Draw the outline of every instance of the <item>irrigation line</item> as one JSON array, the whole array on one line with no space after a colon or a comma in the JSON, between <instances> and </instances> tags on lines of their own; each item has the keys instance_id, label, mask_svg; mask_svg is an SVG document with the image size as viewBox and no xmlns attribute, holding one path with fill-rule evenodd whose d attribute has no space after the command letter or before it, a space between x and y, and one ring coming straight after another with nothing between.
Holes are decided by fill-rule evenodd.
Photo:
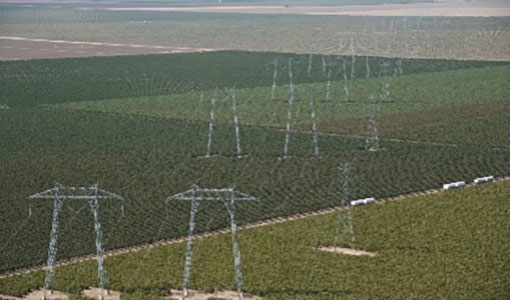
<instances>
[{"instance_id":1,"label":"irrigation line","mask_svg":"<svg viewBox=\"0 0 510 300\"><path fill-rule=\"evenodd\" d=\"M243 230L255 228L297 220L315 216L325 215L347 209L353 209L343 206L338 206L329 208L294 214L295 215L276 217L244 225L238 227L239 230ZM186 235L182 237L165 240L112 250L106 252L104 257L110 257L122 254L137 252L141 250L186 242L188 238ZM430 189L426 190L418 191L377 199L377 204L383 204L387 202L398 201L406 199L435 194L438 194L445 191L442 189ZM97 259L95 254L91 254L58 261L54 266L58 267ZM16 276L26 274L45 269L45 265L40 265L34 267L7 272L0 274L0 279ZM230 234L230 229L227 228L193 235L193 239L202 239L222 234ZM500 182L510 180L510 176L495 178L494 182ZM476 184L472 183L465 187L471 187L476 186Z\"/></svg>"}]
</instances>

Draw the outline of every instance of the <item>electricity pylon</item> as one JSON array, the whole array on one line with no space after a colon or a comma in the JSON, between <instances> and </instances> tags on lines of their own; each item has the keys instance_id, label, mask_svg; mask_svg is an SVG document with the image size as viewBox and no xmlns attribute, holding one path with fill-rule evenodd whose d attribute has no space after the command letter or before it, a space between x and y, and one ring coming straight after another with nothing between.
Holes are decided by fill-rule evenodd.
<instances>
[{"instance_id":1,"label":"electricity pylon","mask_svg":"<svg viewBox=\"0 0 510 300\"><path fill-rule=\"evenodd\" d=\"M47 264L45 275L43 292L44 292L42 300L46 300L51 291L51 284L54 278L54 265L56 260L59 217L63 204L67 201L74 200L88 200L94 217L95 240L97 256L99 281L101 292L100 300L103 300L108 293L107 288L107 275L104 266L104 255L102 230L99 215L99 200L124 200L121 196L98 188L98 184L88 187L66 187L58 183L56 183L54 188L30 196L28 200L53 200L54 205L52 217L52 226L49 243ZM31 215L31 205L28 213Z\"/></svg>"},{"instance_id":2,"label":"electricity pylon","mask_svg":"<svg viewBox=\"0 0 510 300\"><path fill-rule=\"evenodd\" d=\"M232 188L213 189L205 188L200 188L196 186L192 186L191 190L168 197L166 202L177 200L191 201L191 207L189 225L188 239L186 247L186 254L182 287L183 291L182 298L185 299L188 295L188 291L190 272L192 262L193 236L195 225L195 217L199 207L200 202L207 201L217 201L223 203L228 211L230 217L234 263L235 277L237 288L238 299L243 300L243 291L242 293L243 284L242 267L237 232L237 225L235 217L235 201L257 201L258 199L242 192L236 191Z\"/></svg>"},{"instance_id":3,"label":"electricity pylon","mask_svg":"<svg viewBox=\"0 0 510 300\"><path fill-rule=\"evenodd\" d=\"M338 221L336 234L334 242L334 246L338 246L339 242L343 242L348 243L351 248L354 248L355 238L352 220L350 200L350 181L351 183L350 174L352 168L350 163L344 163L339 168L341 175L341 206L346 209L338 211Z\"/></svg>"},{"instance_id":4,"label":"electricity pylon","mask_svg":"<svg viewBox=\"0 0 510 300\"><path fill-rule=\"evenodd\" d=\"M379 149L379 137L377 127L376 116L379 104L379 100L375 95L371 95L369 99L369 107L370 113L368 123L368 132L367 137L365 143L365 150L376 151Z\"/></svg>"},{"instance_id":5,"label":"electricity pylon","mask_svg":"<svg viewBox=\"0 0 510 300\"><path fill-rule=\"evenodd\" d=\"M236 150L237 158L243 158L241 144L240 128L239 115L236 96L236 91L235 86L229 91L230 95L226 99L230 98L232 102L233 117L235 133L236 143ZM212 151L213 133L214 124L215 118L215 104L217 100L218 91L216 89L210 103L209 122L208 130L208 134L207 151L205 157L209 158L213 155Z\"/></svg>"},{"instance_id":6,"label":"electricity pylon","mask_svg":"<svg viewBox=\"0 0 510 300\"><path fill-rule=\"evenodd\" d=\"M380 99L384 102L391 101L390 87L389 76L389 71L390 63L386 62L382 62L381 67L381 74L383 78L383 81L381 86Z\"/></svg>"},{"instance_id":7,"label":"electricity pylon","mask_svg":"<svg viewBox=\"0 0 510 300\"><path fill-rule=\"evenodd\" d=\"M282 159L286 159L288 158L288 154L290 138L290 134L292 118L292 110L294 103L295 99L295 95L294 93L295 91L293 81L292 62L292 58L288 58L288 63L289 87L289 95L287 115L286 130L284 146L283 152Z\"/></svg>"},{"instance_id":8,"label":"electricity pylon","mask_svg":"<svg viewBox=\"0 0 510 300\"><path fill-rule=\"evenodd\" d=\"M273 74L273 81L271 91L271 98L274 102L276 99L276 89L277 85L278 67L278 60L279 59L275 58L272 64L274 65Z\"/></svg>"},{"instance_id":9,"label":"electricity pylon","mask_svg":"<svg viewBox=\"0 0 510 300\"><path fill-rule=\"evenodd\" d=\"M310 108L312 127L312 135L313 155L317 158L319 158L319 148L318 141L317 124L317 120L315 108L315 104L313 96L313 91L310 91Z\"/></svg>"}]
</instances>

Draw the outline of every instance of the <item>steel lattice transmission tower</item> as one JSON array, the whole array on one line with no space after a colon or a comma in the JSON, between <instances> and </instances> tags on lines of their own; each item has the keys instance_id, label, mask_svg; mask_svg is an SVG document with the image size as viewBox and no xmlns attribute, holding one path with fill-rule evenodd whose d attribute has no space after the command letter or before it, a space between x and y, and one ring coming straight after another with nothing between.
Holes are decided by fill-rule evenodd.
<instances>
[{"instance_id":1,"label":"steel lattice transmission tower","mask_svg":"<svg viewBox=\"0 0 510 300\"><path fill-rule=\"evenodd\" d=\"M234 123L235 134L236 142L236 153L238 158L243 158L241 144L240 126L238 109L237 105L236 92L235 86L229 91L230 95L226 99L230 98L232 102L232 109L234 117L233 119ZM212 152L213 132L215 117L215 104L217 100L217 95L218 93L216 89L210 103L209 122L208 130L208 134L207 151L205 157L208 158L212 156Z\"/></svg>"},{"instance_id":2,"label":"steel lattice transmission tower","mask_svg":"<svg viewBox=\"0 0 510 300\"><path fill-rule=\"evenodd\" d=\"M295 88L293 82L292 62L292 58L288 58L288 65L289 87L289 94L287 114L286 130L284 146L283 153L281 159L286 159L288 158L288 154L290 138L291 127L292 117L292 109L294 104L295 98Z\"/></svg>"},{"instance_id":3,"label":"steel lattice transmission tower","mask_svg":"<svg viewBox=\"0 0 510 300\"><path fill-rule=\"evenodd\" d=\"M381 102L391 102L390 86L389 77L389 70L390 64L387 62L383 62L381 65L381 74L383 78L379 95L378 96L372 95L369 98L369 113L368 128L367 137L365 143L365 149L368 150L375 151L379 150L379 137L377 127L376 116Z\"/></svg>"},{"instance_id":4,"label":"steel lattice transmission tower","mask_svg":"<svg viewBox=\"0 0 510 300\"><path fill-rule=\"evenodd\" d=\"M390 63L384 61L381 65L381 74L383 78L383 82L381 86L381 88L380 97L383 102L389 101L391 100L389 76L389 71Z\"/></svg>"},{"instance_id":5,"label":"steel lattice transmission tower","mask_svg":"<svg viewBox=\"0 0 510 300\"><path fill-rule=\"evenodd\" d=\"M324 56L322 58L322 66L324 75L327 79L325 96L323 100L321 100L327 102L331 101L331 94L332 78L332 74L333 68L336 64L333 62L327 62Z\"/></svg>"},{"instance_id":6,"label":"steel lattice transmission tower","mask_svg":"<svg viewBox=\"0 0 510 300\"><path fill-rule=\"evenodd\" d=\"M276 57L272 63L274 65L273 74L273 78L272 76L273 81L271 91L271 100L276 101L276 92L278 72L278 60Z\"/></svg>"},{"instance_id":7,"label":"steel lattice transmission tower","mask_svg":"<svg viewBox=\"0 0 510 300\"><path fill-rule=\"evenodd\" d=\"M317 120L315 108L315 104L313 96L313 92L311 89L310 94L310 110L312 126L312 137L313 155L317 158L319 158L319 146L318 141L317 124Z\"/></svg>"},{"instance_id":8,"label":"steel lattice transmission tower","mask_svg":"<svg viewBox=\"0 0 510 300\"><path fill-rule=\"evenodd\" d=\"M223 203L228 211L230 217L234 263L235 276L238 298L243 300L243 291L242 293L243 284L242 267L237 232L237 225L235 217L235 201L258 201L258 199L247 194L237 191L232 188L213 189L207 188L200 188L196 186L192 186L191 190L168 197L166 202L177 200L191 201L191 208L190 215L188 239L186 247L186 254L182 287L184 300L188 295L188 291L190 272L192 261L193 238L193 233L195 226L195 217L199 207L200 202L207 201L214 201Z\"/></svg>"},{"instance_id":9,"label":"steel lattice transmission tower","mask_svg":"<svg viewBox=\"0 0 510 300\"><path fill-rule=\"evenodd\" d=\"M122 197L116 194L100 189L97 184L89 187L67 187L60 184L56 183L54 188L35 194L29 197L29 201L36 200L53 200L54 205L52 217L52 226L49 243L47 264L46 269L44 283L44 294L42 299L45 300L50 292L51 284L54 278L54 265L56 260L59 217L63 204L67 201L76 200L87 200L93 213L94 219L95 240L97 256L99 282L101 290L101 300L105 298L108 293L107 288L107 275L104 266L104 254L102 229L99 217L99 200L118 200L123 201ZM29 214L31 217L31 205L30 203Z\"/></svg>"},{"instance_id":10,"label":"steel lattice transmission tower","mask_svg":"<svg viewBox=\"0 0 510 300\"><path fill-rule=\"evenodd\" d=\"M234 117L235 134L236 140L236 147L237 157L242 159L241 141L239 123L239 116L237 107L236 96L236 90L234 86L231 92L232 106Z\"/></svg>"},{"instance_id":11,"label":"steel lattice transmission tower","mask_svg":"<svg viewBox=\"0 0 510 300\"><path fill-rule=\"evenodd\" d=\"M377 126L376 116L379 105L379 100L375 95L371 95L369 99L369 107L370 113L368 123L368 132L367 137L365 143L365 150L376 151L379 149L379 137L378 133Z\"/></svg>"},{"instance_id":12,"label":"steel lattice transmission tower","mask_svg":"<svg viewBox=\"0 0 510 300\"><path fill-rule=\"evenodd\" d=\"M210 157L212 153L211 152L212 146L213 130L215 114L215 106L217 95L217 89L215 89L213 97L211 98L210 107L209 119L208 136L207 150L206 157Z\"/></svg>"},{"instance_id":13,"label":"steel lattice transmission tower","mask_svg":"<svg viewBox=\"0 0 510 300\"><path fill-rule=\"evenodd\" d=\"M352 167L350 163L343 163L339 168L340 173L341 201L341 206L346 209L338 211L338 221L336 234L334 242L334 246L338 246L340 242L347 244L352 248L354 248L355 238L353 226L352 221L351 206L350 201L350 185L351 183L350 174L352 170Z\"/></svg>"}]
</instances>

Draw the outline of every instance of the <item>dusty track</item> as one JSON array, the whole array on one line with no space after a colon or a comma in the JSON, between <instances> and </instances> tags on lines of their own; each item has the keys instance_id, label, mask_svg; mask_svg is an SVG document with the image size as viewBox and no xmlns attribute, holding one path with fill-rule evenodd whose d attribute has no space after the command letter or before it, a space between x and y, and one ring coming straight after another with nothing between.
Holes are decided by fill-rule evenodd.
<instances>
[{"instance_id":1,"label":"dusty track","mask_svg":"<svg viewBox=\"0 0 510 300\"><path fill-rule=\"evenodd\" d=\"M297 214L289 216L273 218L245 225L239 227L240 230L255 228L302 219L309 217L328 214L345 209L346 207L338 206L335 207ZM164 240L148 244L144 244L123 248L107 251L105 254L106 257L110 257L122 254L136 252L145 249L149 249L160 246L169 245L185 242L188 238L186 237ZM428 189L430 190L419 191L392 197L378 199L377 205L392 201L396 201L428 195L437 194L444 191L441 189ZM40 265L31 268L21 269L0 274L0 279L30 273L44 269L46 265ZM76 257L70 259L62 260L56 263L56 266L63 266L96 259L94 254L84 256ZM202 239L213 236L230 233L230 229L221 229L215 231L194 235L194 239ZM510 180L510 176L506 177L498 178L494 182ZM466 187L474 186L476 184L470 184ZM0 295L0 299L2 299L3 295Z\"/></svg>"},{"instance_id":2,"label":"dusty track","mask_svg":"<svg viewBox=\"0 0 510 300\"><path fill-rule=\"evenodd\" d=\"M498 1L475 2L451 1L435 3L392 4L372 5L302 6L264 5L266 6L245 6L241 5L229 6L208 6L170 7L171 6L122 7L108 8L112 10L149 11L195 12L208 13L230 13L275 14L311 15L348 16L441 16L464 17L481 17L504 16L510 16L510 3Z\"/></svg>"},{"instance_id":3,"label":"dusty track","mask_svg":"<svg viewBox=\"0 0 510 300\"><path fill-rule=\"evenodd\" d=\"M125 44L96 42L76 41L41 39L33 39L29 38L0 36L0 61L5 60L39 59L46 58L80 57L101 56L114 56L144 54L158 54L181 53L214 51L214 49L202 48L178 47L138 44Z\"/></svg>"},{"instance_id":4,"label":"dusty track","mask_svg":"<svg viewBox=\"0 0 510 300\"><path fill-rule=\"evenodd\" d=\"M3 300L23 300L23 298L10 296L4 295L0 295L0 299Z\"/></svg>"}]
</instances>

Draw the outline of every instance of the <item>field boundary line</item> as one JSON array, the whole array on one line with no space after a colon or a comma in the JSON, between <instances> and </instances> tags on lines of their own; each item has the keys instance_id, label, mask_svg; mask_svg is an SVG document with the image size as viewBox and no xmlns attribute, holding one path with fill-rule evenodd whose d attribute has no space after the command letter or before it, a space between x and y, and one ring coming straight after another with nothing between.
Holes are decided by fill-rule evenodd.
<instances>
[{"instance_id":1,"label":"field boundary line","mask_svg":"<svg viewBox=\"0 0 510 300\"><path fill-rule=\"evenodd\" d=\"M187 121L183 119L175 117L168 117L144 114L139 114L130 112L106 111L96 110L84 108L72 108L55 106L55 104L42 104L42 108L50 110L54 109L64 111L75 111L90 112L120 116L132 116L150 118L171 120L178 121ZM502 147L483 147L483 145L471 144L463 144L447 143L428 141L393 138L381 138L380 136L379 140L382 141L401 143L420 144L434 146L474 148L481 148L493 151L510 151L510 148ZM341 137L365 140L368 136L331 132L317 130L318 135L326 136ZM250 124L243 125L253 128L266 129L281 132L286 132L286 128L269 126ZM314 132L307 130L291 129L290 133L307 134L314 134ZM190 123L194 123L207 124L207 121L199 120L189 120ZM228 121L223 123L219 125L229 125ZM103 100L94 100L97 101L108 101L108 99ZM70 102L74 104L78 102Z\"/></svg>"},{"instance_id":2,"label":"field boundary line","mask_svg":"<svg viewBox=\"0 0 510 300\"><path fill-rule=\"evenodd\" d=\"M69 44L83 45L102 46L119 47L142 48L169 50L192 51L201 52L205 52L218 51L217 49L207 48L182 47L172 46L151 45L143 44L131 44L111 43L99 42L77 41L57 40L34 38L30 38L6 36L0 36L0 39L9 40L25 41L42 42L56 43Z\"/></svg>"},{"instance_id":3,"label":"field boundary line","mask_svg":"<svg viewBox=\"0 0 510 300\"><path fill-rule=\"evenodd\" d=\"M478 147L484 147L481 145L460 144L452 143L448 143L428 141L416 140L407 139L391 138L386 138L380 137L379 140L384 141L402 143L421 144L433 146L458 147L465 147L469 148ZM347 134L331 132L325 132L317 131L317 135L342 137L360 139L365 139L368 137L361 135ZM510 148L500 147L485 147L486 149L496 151L510 151ZM292 133L296 133L313 134L313 132L308 130L291 130ZM284 132L286 129L278 129L278 131Z\"/></svg>"},{"instance_id":4,"label":"field boundary line","mask_svg":"<svg viewBox=\"0 0 510 300\"><path fill-rule=\"evenodd\" d=\"M292 221L298 220L310 217L324 215L347 209L345 206L336 206L334 207L294 214L287 216L275 217L239 226L239 230L243 230L256 228ZM186 242L188 238L186 235L182 237L169 239L122 248L105 251L105 257L111 257L123 254L136 252L147 249ZM430 195L438 194L446 190L439 188L425 190L412 192L404 194L377 199L375 204L382 204L390 202ZM46 265L42 264L34 267L19 269L14 271L10 271L0 274L0 279L22 275L45 269ZM96 254L90 254L62 260L56 262L55 267L57 267L79 263L97 259ZM230 233L230 228L225 228L194 235L194 239L198 240L222 234L226 234ZM510 180L510 176L495 178L494 182L498 182ZM478 184L470 183L465 187L472 187Z\"/></svg>"}]
</instances>

